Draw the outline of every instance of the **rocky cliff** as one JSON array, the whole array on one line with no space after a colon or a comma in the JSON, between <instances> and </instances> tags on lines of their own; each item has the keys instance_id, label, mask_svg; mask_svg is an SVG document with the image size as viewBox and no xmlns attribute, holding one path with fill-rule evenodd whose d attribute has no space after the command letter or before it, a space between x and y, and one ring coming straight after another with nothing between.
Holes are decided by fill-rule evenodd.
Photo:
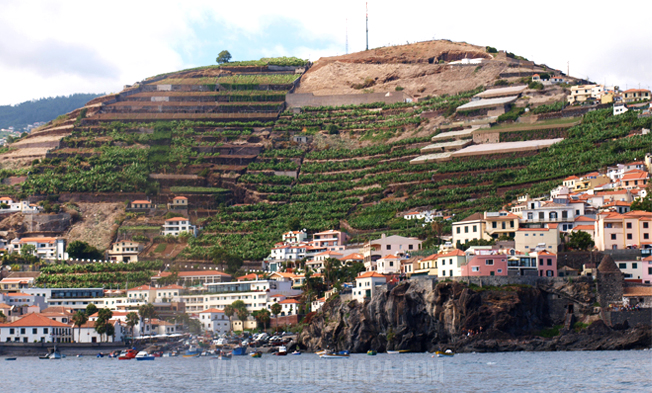
<instances>
[{"instance_id":1,"label":"rocky cliff","mask_svg":"<svg viewBox=\"0 0 652 393\"><path fill-rule=\"evenodd\" d=\"M551 285L546 288L527 286L510 286L479 290L456 282L440 283L433 287L428 283L404 282L389 291L382 291L372 299L363 303L333 299L325 304L320 312L315 315L299 336L300 345L311 352L324 348L346 349L356 352L364 352L370 349L381 351L392 350L431 351L452 347L458 352L469 351L584 349L611 349L649 347L651 329L640 327L626 331L614 331L599 320L579 332L562 328L560 334L551 338L539 337L540 332L560 322L559 317L551 316L551 298L567 297L579 305L573 318L590 322L598 320L591 305L595 297L590 285L584 283ZM480 332L470 336L469 331Z\"/></svg>"}]
</instances>

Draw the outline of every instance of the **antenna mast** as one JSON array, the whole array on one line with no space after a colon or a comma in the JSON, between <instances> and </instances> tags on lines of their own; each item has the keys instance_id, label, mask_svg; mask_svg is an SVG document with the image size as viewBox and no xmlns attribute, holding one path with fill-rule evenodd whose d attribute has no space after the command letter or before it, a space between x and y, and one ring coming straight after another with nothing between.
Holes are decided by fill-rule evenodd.
<instances>
[{"instance_id":1,"label":"antenna mast","mask_svg":"<svg viewBox=\"0 0 652 393\"><path fill-rule=\"evenodd\" d=\"M366 7L366 50L370 49L369 48L368 43L368 2L365 3Z\"/></svg>"}]
</instances>

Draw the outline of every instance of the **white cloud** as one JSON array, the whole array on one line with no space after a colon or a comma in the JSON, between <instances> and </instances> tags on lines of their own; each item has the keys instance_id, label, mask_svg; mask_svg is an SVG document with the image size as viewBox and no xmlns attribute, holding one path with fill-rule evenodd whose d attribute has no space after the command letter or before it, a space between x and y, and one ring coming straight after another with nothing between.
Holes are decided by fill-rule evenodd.
<instances>
[{"instance_id":1,"label":"white cloud","mask_svg":"<svg viewBox=\"0 0 652 393\"><path fill-rule=\"evenodd\" d=\"M153 75L194 65L201 59L213 59L217 46L252 41L270 35L269 26L282 19L300 31L264 47L236 48L243 53L254 53L259 56L294 55L312 59L344 53L347 24L349 52L365 50L365 2L360 0L319 2L217 2L213 0L159 1L132 1L118 0L108 3L81 1L4 1L0 15L0 104L15 103L38 97L85 92L107 92L120 90L122 86ZM622 86L652 85L652 46L647 18L652 7L649 0L629 1L626 7L614 7L612 3L596 1L553 1L543 3L512 1L493 2L481 1L448 2L406 1L369 1L369 47L373 47L437 38L498 47L564 71L569 60L571 74ZM218 27L224 32L219 36L210 33Z\"/></svg>"}]
</instances>

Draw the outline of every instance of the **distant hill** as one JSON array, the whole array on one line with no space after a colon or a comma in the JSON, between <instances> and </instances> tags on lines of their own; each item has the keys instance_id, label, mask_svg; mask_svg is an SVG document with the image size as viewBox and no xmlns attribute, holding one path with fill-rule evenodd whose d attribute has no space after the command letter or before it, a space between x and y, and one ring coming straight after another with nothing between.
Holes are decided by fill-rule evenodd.
<instances>
[{"instance_id":1,"label":"distant hill","mask_svg":"<svg viewBox=\"0 0 652 393\"><path fill-rule=\"evenodd\" d=\"M13 106L9 105L4 106L0 106L0 128L7 128L13 126L16 131L21 131L28 125L37 122L47 122L54 119L60 115L64 114L83 106L89 101L104 94L89 94L80 93L67 96L62 96L43 98L37 100L27 101Z\"/></svg>"}]
</instances>

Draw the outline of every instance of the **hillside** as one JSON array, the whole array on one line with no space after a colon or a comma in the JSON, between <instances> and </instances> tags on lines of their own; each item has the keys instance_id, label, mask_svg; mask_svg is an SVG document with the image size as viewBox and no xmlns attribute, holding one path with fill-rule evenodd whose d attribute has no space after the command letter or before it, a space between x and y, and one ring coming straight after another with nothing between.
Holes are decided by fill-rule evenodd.
<instances>
[{"instance_id":1,"label":"hillside","mask_svg":"<svg viewBox=\"0 0 652 393\"><path fill-rule=\"evenodd\" d=\"M43 98L36 100L28 101L15 105L10 105L0 106L0 128L5 128L14 127L15 130L20 132L28 125L38 122L47 122L67 113L82 106L88 101L100 96L100 94L82 94L80 93L67 96L62 96Z\"/></svg>"},{"instance_id":2,"label":"hillside","mask_svg":"<svg viewBox=\"0 0 652 393\"><path fill-rule=\"evenodd\" d=\"M652 143L652 135L641 135L641 128L651 128L651 119L639 119L633 111L613 118L611 108L563 107L554 103L567 94L564 86L529 87L529 76L544 67L510 57L503 52L488 54L483 47L435 41L318 60L306 69L301 65L229 64L182 71L149 78L114 95L97 98L12 145L0 155L2 193L61 203L80 201L87 203L116 202L148 198L158 205L169 203L175 195L188 196L190 208L185 214L203 230L198 238L192 239L175 260L205 261L222 252L248 260L261 260L284 231L305 227L310 232L333 228L345 228L356 242L387 233L433 238L432 228L409 225L398 214L419 207L434 208L461 218L478 211L498 209L522 193L541 195L560 183L568 175L589 172L616 163L642 159ZM337 67L365 77L379 78L372 88L391 93L399 84L415 102L371 103L333 107L323 106L287 109L287 96L296 93L364 93L351 88L345 74L333 72ZM81 224L76 224L75 236L100 246L117 233L123 238L154 239L165 212L123 217L116 213L97 239L83 233L97 221L84 205ZM498 81L519 91L507 116L489 117L486 109L457 111L483 90L493 88ZM488 150L489 142L536 142L531 148ZM437 64L466 58L489 58L481 67ZM536 143L565 137L548 148ZM389 80L394 70L398 72L396 79ZM331 87L319 78L332 80Z\"/></svg>"}]
</instances>

